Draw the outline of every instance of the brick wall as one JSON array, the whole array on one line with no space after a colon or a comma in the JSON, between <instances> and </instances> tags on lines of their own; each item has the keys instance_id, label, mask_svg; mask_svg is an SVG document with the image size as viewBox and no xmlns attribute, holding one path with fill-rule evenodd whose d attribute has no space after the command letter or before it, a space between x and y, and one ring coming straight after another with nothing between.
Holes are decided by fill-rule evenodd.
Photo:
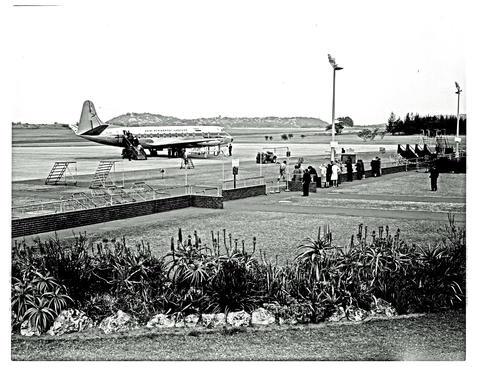
<instances>
[{"instance_id":1,"label":"brick wall","mask_svg":"<svg viewBox=\"0 0 480 367\"><path fill-rule=\"evenodd\" d=\"M245 198L255 196L266 195L266 185L258 185L256 186L252 186L233 189L227 189L222 191L223 200L225 201Z\"/></svg>"},{"instance_id":2,"label":"brick wall","mask_svg":"<svg viewBox=\"0 0 480 367\"><path fill-rule=\"evenodd\" d=\"M142 202L124 204L106 207L88 209L71 212L52 214L12 220L12 238L26 236L39 233L53 231L94 224L146 215L163 212L176 209L186 208L190 206L206 208L223 208L223 204L222 197L214 197L195 195L184 195L184 196L165 198Z\"/></svg>"},{"instance_id":3,"label":"brick wall","mask_svg":"<svg viewBox=\"0 0 480 367\"><path fill-rule=\"evenodd\" d=\"M303 191L303 185L301 181L288 181L288 189L291 191ZM309 185L309 192L317 192L317 189L316 182L311 182Z\"/></svg>"},{"instance_id":4,"label":"brick wall","mask_svg":"<svg viewBox=\"0 0 480 367\"><path fill-rule=\"evenodd\" d=\"M190 206L194 207L207 208L219 209L223 209L223 199L222 197L210 196L194 195L190 195Z\"/></svg>"}]
</instances>

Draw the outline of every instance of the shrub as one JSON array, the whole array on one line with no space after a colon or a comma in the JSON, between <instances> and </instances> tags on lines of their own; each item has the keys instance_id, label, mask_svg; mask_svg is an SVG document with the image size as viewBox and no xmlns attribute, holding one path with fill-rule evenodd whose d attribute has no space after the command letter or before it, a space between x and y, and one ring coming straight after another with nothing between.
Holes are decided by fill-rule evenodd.
<instances>
[{"instance_id":1,"label":"shrub","mask_svg":"<svg viewBox=\"0 0 480 367\"><path fill-rule=\"evenodd\" d=\"M71 303L72 299L67 295L65 287L61 285L47 271L46 273L41 270L33 270L28 268L21 272L20 278L12 277L11 296L12 322L12 326L15 330L25 321L29 322L31 326L36 327L40 332L44 332L50 327L57 315Z\"/></svg>"},{"instance_id":2,"label":"shrub","mask_svg":"<svg viewBox=\"0 0 480 367\"><path fill-rule=\"evenodd\" d=\"M212 312L224 312L240 310L251 310L258 302L255 294L261 290L257 282L256 271L257 263L252 257L255 250L255 237L253 243L253 250L251 254L246 251L244 240L240 250L238 240L233 241L230 235L227 243L226 231L223 229L223 243L226 254L221 254L220 236L217 231L217 238L212 231L212 246L203 246L195 231L194 238L189 237L186 241L182 242L182 233L179 229L177 247L171 239L171 251L165 257L170 259L167 263L169 277L172 281L176 292L183 295L182 301L182 311L191 312L205 311Z\"/></svg>"}]
</instances>

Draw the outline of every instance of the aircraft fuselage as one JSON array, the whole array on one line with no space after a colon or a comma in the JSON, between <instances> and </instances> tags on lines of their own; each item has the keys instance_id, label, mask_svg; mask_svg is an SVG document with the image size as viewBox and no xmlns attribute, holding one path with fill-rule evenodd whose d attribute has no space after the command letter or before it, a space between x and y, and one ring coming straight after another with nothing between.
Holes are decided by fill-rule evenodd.
<instances>
[{"instance_id":1,"label":"aircraft fuselage","mask_svg":"<svg viewBox=\"0 0 480 367\"><path fill-rule=\"evenodd\" d=\"M160 149L173 146L192 147L196 147L226 145L232 141L231 137L228 133L224 132L222 127L212 126L162 126L140 127L119 127L109 126L102 131L99 135L89 135L85 134L79 135L83 138L94 142L102 144L122 147L125 132L130 132L137 138L142 146L147 149Z\"/></svg>"}]
</instances>

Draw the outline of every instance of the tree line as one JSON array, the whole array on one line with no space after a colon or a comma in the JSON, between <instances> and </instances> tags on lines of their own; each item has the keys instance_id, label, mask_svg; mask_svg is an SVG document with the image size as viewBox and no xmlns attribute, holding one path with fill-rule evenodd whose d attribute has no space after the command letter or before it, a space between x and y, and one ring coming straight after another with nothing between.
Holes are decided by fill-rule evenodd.
<instances>
[{"instance_id":1,"label":"tree line","mask_svg":"<svg viewBox=\"0 0 480 367\"><path fill-rule=\"evenodd\" d=\"M353 120L348 116L344 116L346 117L339 117L336 119L337 121L335 124L335 133L337 134L341 134L345 126L347 126L352 127L354 124ZM332 129L332 124L330 124L325 127L326 132L327 131Z\"/></svg>"},{"instance_id":2,"label":"tree line","mask_svg":"<svg viewBox=\"0 0 480 367\"><path fill-rule=\"evenodd\" d=\"M396 115L392 112L388 120L386 127L386 131L392 135L399 134L411 135L412 134L419 134L423 133L429 135L435 135L437 130L438 130L440 134L456 134L457 119L456 115L450 115L420 116L419 114L407 113L404 119ZM461 114L459 124L459 130L462 135L466 134L466 116Z\"/></svg>"}]
</instances>

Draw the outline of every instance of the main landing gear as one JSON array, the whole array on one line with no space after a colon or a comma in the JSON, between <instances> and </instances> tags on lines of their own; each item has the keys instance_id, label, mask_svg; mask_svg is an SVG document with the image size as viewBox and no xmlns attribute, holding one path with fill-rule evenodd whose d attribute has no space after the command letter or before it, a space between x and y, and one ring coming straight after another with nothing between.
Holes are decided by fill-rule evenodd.
<instances>
[{"instance_id":1,"label":"main landing gear","mask_svg":"<svg viewBox=\"0 0 480 367\"><path fill-rule=\"evenodd\" d=\"M181 148L169 148L168 151L168 157L171 158L176 158L183 157L184 153L185 150Z\"/></svg>"}]
</instances>

